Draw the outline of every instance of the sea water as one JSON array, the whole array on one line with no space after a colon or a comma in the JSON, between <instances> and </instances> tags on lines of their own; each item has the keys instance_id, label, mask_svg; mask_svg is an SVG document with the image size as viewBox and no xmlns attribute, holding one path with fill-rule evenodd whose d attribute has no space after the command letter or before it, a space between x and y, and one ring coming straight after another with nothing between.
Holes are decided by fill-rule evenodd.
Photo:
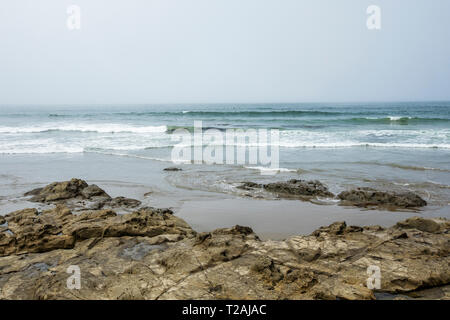
<instances>
[{"instance_id":1,"label":"sea water","mask_svg":"<svg viewBox=\"0 0 450 320\"><path fill-rule=\"evenodd\" d=\"M171 138L176 129L184 128L189 132L193 131L194 121L202 121L204 128L215 128L222 131L229 129L279 129L279 168L274 176L262 176L260 171L265 169L251 164L228 165L224 164L205 165L183 164L186 169L186 174L170 177L169 181L176 186L216 192L232 192L237 183L244 180L258 181L281 180L292 178L321 180L334 192L360 186L366 186L382 189L416 191L435 205L448 206L450 201L450 102L393 102L389 103L296 103L141 105L63 106L0 106L0 157L40 154L101 154L112 157L134 157L150 161L170 162L172 148L178 142Z\"/></svg>"}]
</instances>

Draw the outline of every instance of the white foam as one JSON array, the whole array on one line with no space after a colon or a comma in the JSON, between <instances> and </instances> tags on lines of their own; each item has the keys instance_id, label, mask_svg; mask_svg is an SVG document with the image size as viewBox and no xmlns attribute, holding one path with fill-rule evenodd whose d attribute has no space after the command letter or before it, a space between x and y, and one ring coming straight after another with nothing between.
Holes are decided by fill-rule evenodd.
<instances>
[{"instance_id":1,"label":"white foam","mask_svg":"<svg viewBox=\"0 0 450 320\"><path fill-rule=\"evenodd\" d=\"M53 145L51 146L19 147L8 148L0 147L0 154L41 154L62 153L83 153L83 147L73 147L61 145Z\"/></svg>"},{"instance_id":2,"label":"white foam","mask_svg":"<svg viewBox=\"0 0 450 320\"><path fill-rule=\"evenodd\" d=\"M174 162L169 159L158 158L154 157L143 156L130 154L113 152L109 152L97 150L86 150L83 152L90 153L95 153L99 154L117 156L124 157L141 159L158 161L165 162Z\"/></svg>"},{"instance_id":3,"label":"white foam","mask_svg":"<svg viewBox=\"0 0 450 320\"><path fill-rule=\"evenodd\" d=\"M412 117L408 117L396 116L389 116L388 119L389 117L390 121L398 121L404 119L412 119Z\"/></svg>"},{"instance_id":4,"label":"white foam","mask_svg":"<svg viewBox=\"0 0 450 320\"><path fill-rule=\"evenodd\" d=\"M166 148L176 145L180 147L189 147L189 144L182 145L177 141L172 141L172 136L166 132L167 126L139 126L133 125L90 123L76 124L64 123L62 124L42 124L38 126L26 127L0 127L0 153L30 153L79 152L91 148L96 148L105 150L130 151L143 150L149 148ZM401 130L372 130L330 131L292 130L280 131L280 140L278 144L262 142L250 143L242 143L242 140L234 141L229 141L224 137L224 144L220 141L211 143L206 140L204 145L214 146L259 147L304 148L339 148L362 147L391 148L428 148L450 149L450 129L437 129ZM68 131L77 131L72 133L59 134L50 132L44 133L50 130ZM75 132L93 132L98 134L77 134Z\"/></svg>"},{"instance_id":5,"label":"white foam","mask_svg":"<svg viewBox=\"0 0 450 320\"><path fill-rule=\"evenodd\" d=\"M94 123L92 124L64 124L56 125L46 124L38 126L16 127L0 127L0 133L38 133L50 131L72 131L87 132L110 133L163 133L167 131L167 126L163 125L159 126L133 126L121 124L108 124Z\"/></svg>"},{"instance_id":6,"label":"white foam","mask_svg":"<svg viewBox=\"0 0 450 320\"><path fill-rule=\"evenodd\" d=\"M274 168L259 166L245 166L244 168L255 170L258 170L262 172L295 172L298 171L294 169L282 168Z\"/></svg>"}]
</instances>

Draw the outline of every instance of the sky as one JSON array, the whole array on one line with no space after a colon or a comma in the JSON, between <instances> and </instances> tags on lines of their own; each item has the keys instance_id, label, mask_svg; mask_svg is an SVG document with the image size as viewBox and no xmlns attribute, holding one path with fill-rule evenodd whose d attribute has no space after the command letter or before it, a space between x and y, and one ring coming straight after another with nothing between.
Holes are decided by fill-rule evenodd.
<instances>
[{"instance_id":1,"label":"sky","mask_svg":"<svg viewBox=\"0 0 450 320\"><path fill-rule=\"evenodd\" d=\"M444 0L245 0L1 0L0 5L0 105L15 104L108 104L266 102L313 102L450 100L450 1ZM366 25L368 5L378 5L381 10L381 30L369 30ZM77 5L81 10L81 30L69 30L67 7Z\"/></svg>"}]
</instances>

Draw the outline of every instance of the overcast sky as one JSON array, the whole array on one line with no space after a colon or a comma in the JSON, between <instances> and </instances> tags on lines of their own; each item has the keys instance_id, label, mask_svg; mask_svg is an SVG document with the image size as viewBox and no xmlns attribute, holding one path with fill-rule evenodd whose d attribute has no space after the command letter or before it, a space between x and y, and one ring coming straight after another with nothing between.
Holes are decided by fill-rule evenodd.
<instances>
[{"instance_id":1,"label":"overcast sky","mask_svg":"<svg viewBox=\"0 0 450 320\"><path fill-rule=\"evenodd\" d=\"M415 100L450 100L450 0L444 0L207 0L1 0L0 8L0 104L88 104L250 102L368 101ZM382 29L377 32L366 28L366 8L373 3L381 7ZM81 8L81 30L70 31L67 27L67 7L73 3Z\"/></svg>"}]
</instances>

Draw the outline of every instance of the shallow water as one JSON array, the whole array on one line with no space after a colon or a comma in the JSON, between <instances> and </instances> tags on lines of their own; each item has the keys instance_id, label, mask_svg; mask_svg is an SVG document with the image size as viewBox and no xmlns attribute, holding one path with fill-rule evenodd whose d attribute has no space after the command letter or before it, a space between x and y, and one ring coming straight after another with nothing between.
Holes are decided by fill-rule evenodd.
<instances>
[{"instance_id":1,"label":"shallow water","mask_svg":"<svg viewBox=\"0 0 450 320\"><path fill-rule=\"evenodd\" d=\"M431 206L420 212L411 213L405 212L393 212L340 207L336 205L317 205L296 200L268 200L243 198L227 180L234 176L237 182L240 178L275 180L281 180L288 177L291 173L284 173L274 176L261 176L253 170L241 168L239 174L232 175L229 171L236 173L236 169L221 166L183 165L183 172L166 172L162 170L172 164L167 162L107 155L86 153L80 154L23 155L5 155L0 158L0 214L4 215L12 211L30 207L42 207L41 205L29 202L22 196L24 192L43 186L51 182L67 180L73 177L81 178L98 185L112 196L124 196L138 199L148 206L172 208L176 214L184 219L198 231L208 231L217 228L233 226L237 224L251 226L263 239L279 239L298 234L308 234L319 227L337 221L345 221L350 225L379 225L388 226L412 216L439 217L450 217L450 206ZM216 193L208 181L212 184L216 181Z\"/></svg>"}]
</instances>

